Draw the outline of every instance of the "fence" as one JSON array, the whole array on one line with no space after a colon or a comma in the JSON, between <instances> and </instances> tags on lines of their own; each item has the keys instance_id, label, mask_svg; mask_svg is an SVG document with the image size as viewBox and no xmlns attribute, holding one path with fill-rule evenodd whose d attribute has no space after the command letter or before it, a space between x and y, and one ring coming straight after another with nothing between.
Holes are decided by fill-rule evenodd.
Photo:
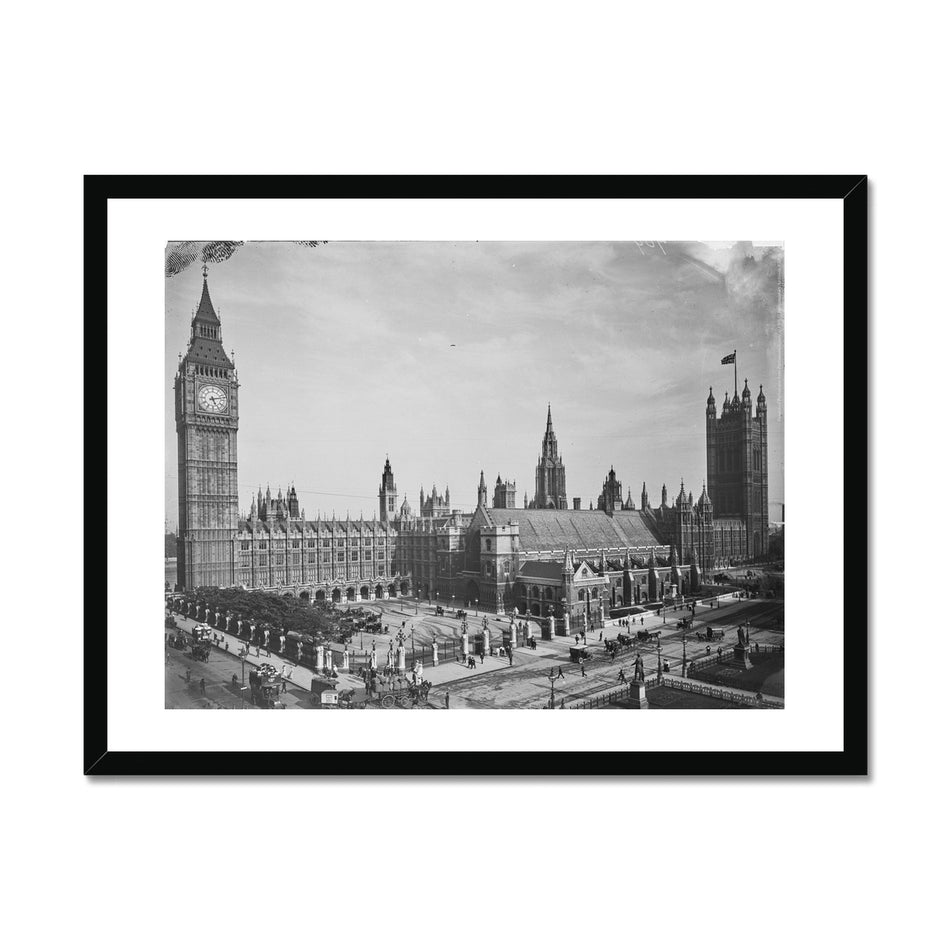
<instances>
[{"instance_id":1,"label":"fence","mask_svg":"<svg viewBox=\"0 0 950 950\"><path fill-rule=\"evenodd\" d=\"M757 700L754 695L696 681L692 681L668 676L663 676L661 685L665 687L719 699L739 705L769 708L784 708L784 703L768 698Z\"/></svg>"},{"instance_id":2,"label":"fence","mask_svg":"<svg viewBox=\"0 0 950 950\"><path fill-rule=\"evenodd\" d=\"M590 697L574 701L565 705L565 709L587 709L602 708L612 704L625 702L629 699L631 683L625 683ZM646 688L656 687L658 678L656 674L645 677L644 684Z\"/></svg>"},{"instance_id":3,"label":"fence","mask_svg":"<svg viewBox=\"0 0 950 950\"><path fill-rule=\"evenodd\" d=\"M772 698L765 698L758 700L752 694L666 675L660 676L654 675L646 677L644 684L647 689L663 686L672 689L697 694L742 706L779 709L784 708L784 703ZM587 698L575 701L564 707L568 709L594 709L625 702L629 697L630 684L624 684Z\"/></svg>"}]
</instances>

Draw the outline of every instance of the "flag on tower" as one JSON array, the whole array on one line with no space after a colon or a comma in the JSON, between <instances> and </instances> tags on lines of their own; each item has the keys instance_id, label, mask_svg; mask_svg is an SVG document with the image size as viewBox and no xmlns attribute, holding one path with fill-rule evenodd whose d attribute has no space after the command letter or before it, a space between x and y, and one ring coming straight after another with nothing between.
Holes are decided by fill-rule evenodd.
<instances>
[{"instance_id":1,"label":"flag on tower","mask_svg":"<svg viewBox=\"0 0 950 950\"><path fill-rule=\"evenodd\" d=\"M729 354L721 359L721 364L732 364L736 362L736 353L735 351L731 354Z\"/></svg>"}]
</instances>

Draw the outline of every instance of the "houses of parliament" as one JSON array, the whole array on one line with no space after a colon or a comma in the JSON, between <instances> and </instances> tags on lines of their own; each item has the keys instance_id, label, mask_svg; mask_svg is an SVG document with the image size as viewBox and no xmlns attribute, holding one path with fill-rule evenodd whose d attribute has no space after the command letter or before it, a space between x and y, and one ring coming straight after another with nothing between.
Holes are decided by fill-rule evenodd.
<instances>
[{"instance_id":1,"label":"houses of parliament","mask_svg":"<svg viewBox=\"0 0 950 950\"><path fill-rule=\"evenodd\" d=\"M379 509L372 519L307 519L293 485L255 495L246 514L240 511L238 492L238 375L224 348L220 318L212 304L205 267L201 296L191 324L191 338L174 379L179 498L177 589L185 591L208 586L269 590L313 602L369 601L411 595L537 617L555 616L562 625L697 590L714 569L764 555L768 537L767 404L761 386L754 402L747 384L718 408L711 388L706 403L707 479L697 500L681 481L672 504L665 484L654 507L644 482L637 506L611 466L595 507L582 508L579 496L568 501L566 469L557 445L550 404L537 462L533 497L517 506L517 484L498 475L491 491L482 470L474 512L452 508L449 488L420 491L418 512L398 492L391 460L386 458L378 488Z\"/></svg>"}]
</instances>

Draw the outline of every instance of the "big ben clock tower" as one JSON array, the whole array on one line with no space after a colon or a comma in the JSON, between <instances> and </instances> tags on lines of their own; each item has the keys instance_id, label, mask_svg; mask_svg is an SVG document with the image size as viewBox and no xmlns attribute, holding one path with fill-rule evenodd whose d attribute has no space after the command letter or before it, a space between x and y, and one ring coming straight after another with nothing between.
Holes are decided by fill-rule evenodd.
<instances>
[{"instance_id":1,"label":"big ben clock tower","mask_svg":"<svg viewBox=\"0 0 950 950\"><path fill-rule=\"evenodd\" d=\"M200 301L192 322L189 346L175 377L175 407L178 444L179 528L177 572L179 589L190 590L202 586L229 586L234 584L235 544L238 521L237 445L238 415L238 385L236 372L222 345L220 320L212 305L207 282L208 268L203 268L204 281Z\"/></svg>"}]
</instances>

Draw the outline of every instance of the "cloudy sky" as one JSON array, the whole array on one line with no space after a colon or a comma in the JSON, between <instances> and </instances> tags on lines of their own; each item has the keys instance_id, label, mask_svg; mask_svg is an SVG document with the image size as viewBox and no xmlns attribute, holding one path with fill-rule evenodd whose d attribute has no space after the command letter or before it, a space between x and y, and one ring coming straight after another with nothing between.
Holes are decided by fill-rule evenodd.
<instances>
[{"instance_id":1,"label":"cloudy sky","mask_svg":"<svg viewBox=\"0 0 950 950\"><path fill-rule=\"evenodd\" d=\"M451 487L453 507L474 508L479 473L517 480L518 504L534 491L534 473L549 402L566 471L568 495L595 502L611 464L638 504L643 480L655 505L664 481L674 496L681 477L697 497L705 474L705 403L711 385L719 406L733 387L732 367L719 364L722 356L736 349L740 391L746 376L755 395L763 383L769 406L769 463L771 518L778 519L783 495L783 253L775 244L726 241L701 243L435 243L344 242L312 245L272 242L168 245L166 256L166 508L170 525L177 524L176 452L172 382L201 290L201 261L208 258L210 297L220 312L225 349L234 349L240 384L239 477L243 511L259 483L274 490L293 481L309 518L320 512L372 517L384 458L390 456L398 488L417 509L420 486Z\"/></svg>"}]
</instances>

